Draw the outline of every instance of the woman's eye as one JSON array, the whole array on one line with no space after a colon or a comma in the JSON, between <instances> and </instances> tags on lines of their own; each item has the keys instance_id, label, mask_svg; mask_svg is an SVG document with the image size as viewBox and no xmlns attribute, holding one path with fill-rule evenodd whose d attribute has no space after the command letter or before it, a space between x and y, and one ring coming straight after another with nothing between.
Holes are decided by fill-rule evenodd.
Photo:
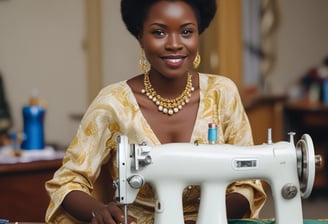
<instances>
[{"instance_id":1,"label":"woman's eye","mask_svg":"<svg viewBox=\"0 0 328 224\"><path fill-rule=\"evenodd\" d=\"M183 36L188 36L192 34L193 32L193 30L189 29L185 29L187 30L183 30L182 33Z\"/></svg>"},{"instance_id":2,"label":"woman's eye","mask_svg":"<svg viewBox=\"0 0 328 224\"><path fill-rule=\"evenodd\" d=\"M154 30L152 33L156 36L165 36L165 35L164 31L160 30Z\"/></svg>"}]
</instances>

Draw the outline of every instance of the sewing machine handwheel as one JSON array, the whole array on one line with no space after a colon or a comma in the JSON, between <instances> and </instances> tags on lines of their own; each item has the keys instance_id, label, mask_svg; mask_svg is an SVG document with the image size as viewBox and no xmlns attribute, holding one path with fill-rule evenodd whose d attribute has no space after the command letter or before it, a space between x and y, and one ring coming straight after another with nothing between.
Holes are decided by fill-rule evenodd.
<instances>
[{"instance_id":1,"label":"sewing machine handwheel","mask_svg":"<svg viewBox=\"0 0 328 224\"><path fill-rule=\"evenodd\" d=\"M308 134L304 134L301 139L297 142L296 146L297 154L297 162L300 185L300 189L302 198L308 198L311 194L314 183L315 173L315 155L313 143L311 138Z\"/></svg>"}]
</instances>

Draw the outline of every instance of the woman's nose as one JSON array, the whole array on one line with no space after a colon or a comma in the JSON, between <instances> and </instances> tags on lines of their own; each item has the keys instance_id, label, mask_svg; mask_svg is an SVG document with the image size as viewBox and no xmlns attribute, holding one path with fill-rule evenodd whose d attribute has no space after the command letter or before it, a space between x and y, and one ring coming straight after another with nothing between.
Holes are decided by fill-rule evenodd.
<instances>
[{"instance_id":1,"label":"woman's nose","mask_svg":"<svg viewBox=\"0 0 328 224\"><path fill-rule=\"evenodd\" d=\"M171 50L178 50L182 49L182 45L183 47L181 40L180 41L180 36L175 34L171 34L173 35L169 35L167 39L166 45L166 49Z\"/></svg>"}]
</instances>

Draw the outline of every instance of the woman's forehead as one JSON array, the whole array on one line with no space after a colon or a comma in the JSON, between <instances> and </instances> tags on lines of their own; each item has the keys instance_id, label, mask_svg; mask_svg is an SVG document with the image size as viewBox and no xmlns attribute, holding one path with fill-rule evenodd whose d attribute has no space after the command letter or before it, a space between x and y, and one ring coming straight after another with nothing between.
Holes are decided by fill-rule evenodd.
<instances>
[{"instance_id":1,"label":"woman's forehead","mask_svg":"<svg viewBox=\"0 0 328 224\"><path fill-rule=\"evenodd\" d=\"M154 3L149 9L148 14L145 19L145 23L148 20L155 20L153 19L160 20L172 19L175 20L185 20L185 23L189 23L193 22L197 23L197 20L195 12L194 12L192 7L185 2L183 1L172 1L162 0Z\"/></svg>"}]
</instances>

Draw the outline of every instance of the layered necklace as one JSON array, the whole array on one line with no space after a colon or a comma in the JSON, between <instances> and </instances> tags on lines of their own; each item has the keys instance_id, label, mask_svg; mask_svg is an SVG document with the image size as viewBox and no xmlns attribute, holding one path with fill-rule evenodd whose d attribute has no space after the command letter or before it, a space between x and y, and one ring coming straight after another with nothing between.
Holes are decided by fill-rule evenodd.
<instances>
[{"instance_id":1,"label":"layered necklace","mask_svg":"<svg viewBox=\"0 0 328 224\"><path fill-rule=\"evenodd\" d=\"M145 88L140 91L147 96L158 108L159 111L163 113L168 115L172 115L179 112L183 107L185 104L189 102L191 97L191 93L194 91L194 87L192 85L192 75L188 73L187 83L183 92L177 97L173 99L168 99L161 96L154 90L150 81L149 74L147 71L144 76L144 87Z\"/></svg>"}]
</instances>

